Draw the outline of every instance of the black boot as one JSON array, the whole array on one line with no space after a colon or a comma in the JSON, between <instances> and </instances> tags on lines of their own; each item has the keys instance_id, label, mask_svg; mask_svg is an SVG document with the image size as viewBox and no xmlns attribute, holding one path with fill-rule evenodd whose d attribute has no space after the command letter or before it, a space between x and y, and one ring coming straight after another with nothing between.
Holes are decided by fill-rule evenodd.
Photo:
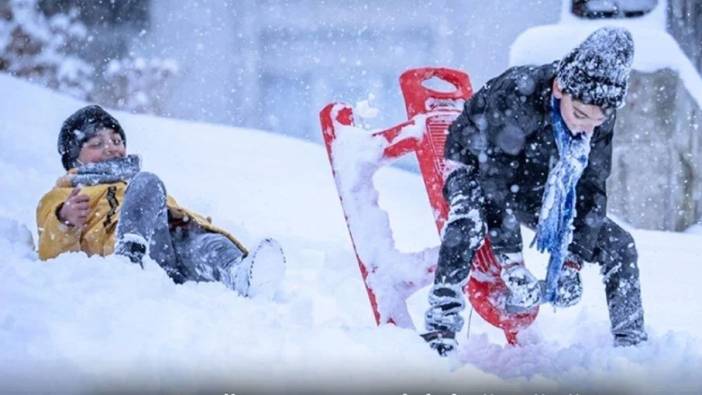
<instances>
[{"instance_id":1,"label":"black boot","mask_svg":"<svg viewBox=\"0 0 702 395\"><path fill-rule=\"evenodd\" d=\"M556 307L570 307L575 305L582 299L583 290L580 272L582 265L582 263L569 258L563 265L557 284L555 299L552 304Z\"/></svg>"},{"instance_id":2,"label":"black boot","mask_svg":"<svg viewBox=\"0 0 702 395\"><path fill-rule=\"evenodd\" d=\"M639 344L648 340L646 332L641 331L640 332L636 332L624 334L614 334L614 347L626 347L635 346Z\"/></svg>"},{"instance_id":3,"label":"black boot","mask_svg":"<svg viewBox=\"0 0 702 395\"><path fill-rule=\"evenodd\" d=\"M446 356L450 353L454 351L457 346L457 343L455 339L455 333L450 331L445 331L439 330L437 331L432 331L421 335L424 340L429 344L431 348L437 351L440 356Z\"/></svg>"},{"instance_id":4,"label":"black boot","mask_svg":"<svg viewBox=\"0 0 702 395\"><path fill-rule=\"evenodd\" d=\"M465 306L465 298L463 294L463 287L459 284L435 284L432 288L429 295L429 308L425 314L425 324L428 332L422 336L441 356L445 356L457 347L457 343L455 339L455 333L462 329L464 321L461 314Z\"/></svg>"},{"instance_id":5,"label":"black boot","mask_svg":"<svg viewBox=\"0 0 702 395\"><path fill-rule=\"evenodd\" d=\"M146 252L146 245L137 241L133 241L119 241L115 248L115 254L127 257L132 263L139 264L143 269L143 258Z\"/></svg>"}]
</instances>

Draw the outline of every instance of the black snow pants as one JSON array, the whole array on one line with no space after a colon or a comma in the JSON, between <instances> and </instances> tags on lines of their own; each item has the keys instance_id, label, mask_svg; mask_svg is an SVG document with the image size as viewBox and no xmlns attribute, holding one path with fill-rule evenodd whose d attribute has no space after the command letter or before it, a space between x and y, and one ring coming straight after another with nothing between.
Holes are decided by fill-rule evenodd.
<instances>
[{"instance_id":1,"label":"black snow pants","mask_svg":"<svg viewBox=\"0 0 702 395\"><path fill-rule=\"evenodd\" d=\"M437 269L435 275L435 284L464 284L467 279L474 255L487 233L490 238L496 253L513 253L522 251L521 239L510 240L500 236L515 232L500 232L500 228L524 225L534 228L533 213L513 212L486 202L479 183L463 169L459 169L448 177L444 190L444 194L450 206L450 214L442 238ZM628 341L634 344L646 339L642 306L637 253L633 237L609 218L605 218L598 235L594 253L594 261L600 265L606 292L612 334L617 338L625 338L624 343Z\"/></svg>"}]
</instances>

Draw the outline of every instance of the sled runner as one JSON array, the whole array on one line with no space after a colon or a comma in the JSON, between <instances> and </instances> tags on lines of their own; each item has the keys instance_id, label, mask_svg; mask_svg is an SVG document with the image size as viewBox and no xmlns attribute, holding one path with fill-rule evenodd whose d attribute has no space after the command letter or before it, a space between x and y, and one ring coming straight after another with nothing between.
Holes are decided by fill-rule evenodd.
<instances>
[{"instance_id":1,"label":"sled runner","mask_svg":"<svg viewBox=\"0 0 702 395\"><path fill-rule=\"evenodd\" d=\"M415 291L431 283L436 263L436 254L429 251L413 254L403 254L395 249L387 215L377 204L378 194L372 183L373 174L381 167L404 155L414 153L417 158L437 228L440 234L448 216L448 205L442 194L444 182L444 145L450 124L459 115L465 101L471 97L472 91L468 75L459 71L443 68L420 68L406 71L399 78L408 117L408 121L381 131L370 132L354 126L353 107L342 103L332 103L321 109L320 116L323 136L352 242L377 324L392 323L402 327L415 327L407 310L406 299ZM499 274L501 269L494 256L488 238L475 255L469 280L465 290L473 307L485 320L503 330L509 343L516 344L518 332L532 323L538 312L538 306L526 312L510 313L505 309L506 288ZM441 79L456 88L449 92L442 92L426 87L425 82L435 78Z\"/></svg>"}]
</instances>

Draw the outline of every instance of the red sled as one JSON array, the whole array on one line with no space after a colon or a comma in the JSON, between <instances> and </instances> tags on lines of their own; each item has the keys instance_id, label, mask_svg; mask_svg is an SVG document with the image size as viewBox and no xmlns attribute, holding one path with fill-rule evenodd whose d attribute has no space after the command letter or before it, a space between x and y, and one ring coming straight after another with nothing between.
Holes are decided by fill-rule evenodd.
<instances>
[{"instance_id":1,"label":"red sled","mask_svg":"<svg viewBox=\"0 0 702 395\"><path fill-rule=\"evenodd\" d=\"M340 199L353 245L377 324L392 323L402 327L415 328L407 308L406 299L417 290L430 284L433 280L438 248L411 254L401 253L395 249L387 213L378 206L378 193L372 183L373 175L379 168L406 154L415 153L433 212L437 230L441 234L448 215L448 205L442 194L444 182L444 148L449 126L460 113L464 102L473 95L468 74L459 71L445 68L419 68L406 71L399 78L409 120L385 130L372 132L355 127L352 107L342 103L333 103L326 106L320 112L322 131ZM532 323L538 313L538 306L526 312L512 313L505 310L506 288L500 276L501 269L491 249L490 242L486 239L472 262L471 274L465 290L472 305L481 317L493 325L502 329L509 343L517 344L517 333ZM440 92L426 87L424 82L437 78L444 81L456 88L450 92Z\"/></svg>"}]
</instances>

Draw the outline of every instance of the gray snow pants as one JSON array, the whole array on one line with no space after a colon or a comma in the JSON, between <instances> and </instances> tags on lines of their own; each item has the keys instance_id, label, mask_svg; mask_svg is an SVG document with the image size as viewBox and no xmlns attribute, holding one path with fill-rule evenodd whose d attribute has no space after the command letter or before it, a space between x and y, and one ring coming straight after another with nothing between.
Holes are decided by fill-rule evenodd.
<instances>
[{"instance_id":1,"label":"gray snow pants","mask_svg":"<svg viewBox=\"0 0 702 395\"><path fill-rule=\"evenodd\" d=\"M220 281L234 290L231 268L242 259L243 253L233 242L223 235L207 232L194 224L186 227L178 227L174 230L169 230L166 189L162 182L156 175L146 172L140 172L129 182L121 208L117 232L117 240L128 234L142 236L148 243L149 256L161 266L176 283L182 283L186 281Z\"/></svg>"},{"instance_id":2,"label":"gray snow pants","mask_svg":"<svg viewBox=\"0 0 702 395\"><path fill-rule=\"evenodd\" d=\"M605 218L594 249L594 261L600 265L608 306L612 334L623 344L630 342L634 344L647 339L645 330L639 277L638 256L633 237L609 218ZM435 284L465 284L475 252L486 235L486 231L497 221L501 226L519 226L520 222L528 226L533 226L528 219L534 216L521 213L514 213L513 220L502 220L498 221L486 220L502 215L491 211L490 206L485 205L479 185L473 180L466 184L470 188L464 189L452 188L450 177L444 190L446 197L450 204L449 222L444 230L435 277ZM521 252L521 240L514 241L513 246L496 239L493 247L499 252ZM427 320L427 330L450 330L457 332L460 328L443 328L437 319L437 326ZM448 306L447 311L453 311L452 306ZM448 292L443 289L436 292Z\"/></svg>"}]
</instances>

